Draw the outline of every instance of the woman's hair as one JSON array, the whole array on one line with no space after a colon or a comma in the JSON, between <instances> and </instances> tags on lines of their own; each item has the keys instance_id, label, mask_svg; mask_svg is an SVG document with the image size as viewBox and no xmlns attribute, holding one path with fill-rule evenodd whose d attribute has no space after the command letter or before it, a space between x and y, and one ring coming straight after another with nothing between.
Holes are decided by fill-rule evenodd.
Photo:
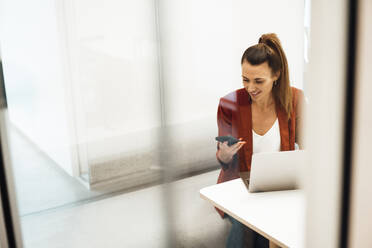
<instances>
[{"instance_id":1,"label":"woman's hair","mask_svg":"<svg viewBox=\"0 0 372 248\"><path fill-rule=\"evenodd\" d=\"M292 111L292 93L289 80L289 73L287 60L279 39L275 33L269 33L267 34L263 34L259 39L259 43L250 47L246 49L241 59L241 64L248 62L252 65L258 65L263 63L267 61L273 75L278 72L280 72L279 77L274 85L272 90L275 101L281 105L284 109L288 115L288 120Z\"/></svg>"}]
</instances>

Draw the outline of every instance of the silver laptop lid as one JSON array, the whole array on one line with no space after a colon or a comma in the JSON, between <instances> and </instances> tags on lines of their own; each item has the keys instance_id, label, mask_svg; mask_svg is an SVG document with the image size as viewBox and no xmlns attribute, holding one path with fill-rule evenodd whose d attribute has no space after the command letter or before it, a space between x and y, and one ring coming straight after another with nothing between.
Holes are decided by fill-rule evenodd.
<instances>
[{"instance_id":1,"label":"silver laptop lid","mask_svg":"<svg viewBox=\"0 0 372 248\"><path fill-rule=\"evenodd\" d=\"M297 189L300 182L301 174L301 168L305 161L305 151L301 150L294 151L266 153L253 154L252 157L251 169L249 187L249 192L259 192L281 190Z\"/></svg>"}]
</instances>

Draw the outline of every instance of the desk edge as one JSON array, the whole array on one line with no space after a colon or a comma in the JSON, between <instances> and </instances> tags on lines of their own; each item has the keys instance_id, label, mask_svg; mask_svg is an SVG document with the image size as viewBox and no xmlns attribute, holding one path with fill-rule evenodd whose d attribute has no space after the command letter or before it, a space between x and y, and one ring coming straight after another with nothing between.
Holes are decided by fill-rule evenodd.
<instances>
[{"instance_id":1,"label":"desk edge","mask_svg":"<svg viewBox=\"0 0 372 248\"><path fill-rule=\"evenodd\" d=\"M260 229L243 220L239 217L229 211L212 200L206 196L201 192L204 188L199 191L200 195L201 198L212 203L213 206L216 207L224 212L228 214L250 228L263 236L271 241L284 248L288 248L289 246L284 244L280 241L273 237L269 235Z\"/></svg>"}]
</instances>

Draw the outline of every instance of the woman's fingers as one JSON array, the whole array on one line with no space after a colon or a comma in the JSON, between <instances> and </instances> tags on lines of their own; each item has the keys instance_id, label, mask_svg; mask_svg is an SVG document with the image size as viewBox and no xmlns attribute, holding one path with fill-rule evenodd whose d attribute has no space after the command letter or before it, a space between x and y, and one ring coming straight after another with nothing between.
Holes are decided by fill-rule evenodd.
<instances>
[{"instance_id":1,"label":"woman's fingers","mask_svg":"<svg viewBox=\"0 0 372 248\"><path fill-rule=\"evenodd\" d=\"M228 144L228 143L226 140L225 142L221 142L221 144L223 147L225 149L229 147Z\"/></svg>"},{"instance_id":2,"label":"woman's fingers","mask_svg":"<svg viewBox=\"0 0 372 248\"><path fill-rule=\"evenodd\" d=\"M241 141L237 143L236 143L233 148L232 151L234 155L238 150L240 150L242 146L246 143L245 141Z\"/></svg>"},{"instance_id":3,"label":"woman's fingers","mask_svg":"<svg viewBox=\"0 0 372 248\"><path fill-rule=\"evenodd\" d=\"M237 151L241 149L242 146L246 143L245 141L241 141L242 139L243 138L239 138L240 141L231 146L228 146L228 142L227 141L223 142L219 142L220 146L220 151L224 154L229 156L233 156Z\"/></svg>"},{"instance_id":4,"label":"woman's fingers","mask_svg":"<svg viewBox=\"0 0 372 248\"><path fill-rule=\"evenodd\" d=\"M231 146L230 147L234 149L240 145L240 144L245 143L247 143L245 141L241 141L242 138L239 138L239 141Z\"/></svg>"}]
</instances>

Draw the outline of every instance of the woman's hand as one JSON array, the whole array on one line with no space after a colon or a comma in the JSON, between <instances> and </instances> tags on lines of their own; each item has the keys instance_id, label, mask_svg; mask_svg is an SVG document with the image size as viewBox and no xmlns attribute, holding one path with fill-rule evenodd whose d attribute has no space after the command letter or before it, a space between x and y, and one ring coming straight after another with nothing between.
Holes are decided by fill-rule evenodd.
<instances>
[{"instance_id":1,"label":"woman's hand","mask_svg":"<svg viewBox=\"0 0 372 248\"><path fill-rule=\"evenodd\" d=\"M234 144L235 145L228 146L228 141L224 141L226 142L219 142L219 150L217 154L219 160L222 162L227 164L227 163L231 162L231 161L233 157L237 152L246 142L244 141L240 141ZM239 140L242 140L242 138L239 138Z\"/></svg>"}]
</instances>

